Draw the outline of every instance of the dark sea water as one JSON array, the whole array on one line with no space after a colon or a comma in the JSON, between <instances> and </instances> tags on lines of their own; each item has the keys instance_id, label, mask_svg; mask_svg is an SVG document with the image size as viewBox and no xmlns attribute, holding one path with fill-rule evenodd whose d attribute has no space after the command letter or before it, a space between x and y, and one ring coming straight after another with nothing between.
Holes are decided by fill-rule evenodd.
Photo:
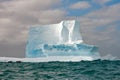
<instances>
[{"instance_id":1,"label":"dark sea water","mask_svg":"<svg viewBox=\"0 0 120 80\"><path fill-rule=\"evenodd\" d=\"M72 62L50 62L32 63L18 62L0 62L0 80L120 80L120 61L118 60L114 61L104 60L96 60L94 61L90 61Z\"/></svg>"}]
</instances>

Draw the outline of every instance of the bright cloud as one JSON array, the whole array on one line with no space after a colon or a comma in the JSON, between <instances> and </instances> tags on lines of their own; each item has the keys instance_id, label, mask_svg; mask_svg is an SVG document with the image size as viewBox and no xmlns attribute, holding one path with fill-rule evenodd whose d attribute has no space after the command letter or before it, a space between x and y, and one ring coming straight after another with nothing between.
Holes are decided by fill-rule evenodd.
<instances>
[{"instance_id":1,"label":"bright cloud","mask_svg":"<svg viewBox=\"0 0 120 80\"><path fill-rule=\"evenodd\" d=\"M71 9L83 9L91 7L90 6L90 4L86 1L81 1L76 3L75 3L70 6Z\"/></svg>"}]
</instances>

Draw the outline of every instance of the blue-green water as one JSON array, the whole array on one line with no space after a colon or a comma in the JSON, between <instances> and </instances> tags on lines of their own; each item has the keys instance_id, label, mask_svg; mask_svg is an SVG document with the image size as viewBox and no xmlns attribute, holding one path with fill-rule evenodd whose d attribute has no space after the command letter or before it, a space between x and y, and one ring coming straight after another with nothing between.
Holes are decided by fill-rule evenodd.
<instances>
[{"instance_id":1,"label":"blue-green water","mask_svg":"<svg viewBox=\"0 0 120 80\"><path fill-rule=\"evenodd\" d=\"M21 63L13 62L9 63L5 62L0 62L0 80L120 80L120 61L116 60L117 61L101 60L98 60L94 61L90 61L72 62L51 62L33 63L27 63L23 62Z\"/></svg>"}]
</instances>

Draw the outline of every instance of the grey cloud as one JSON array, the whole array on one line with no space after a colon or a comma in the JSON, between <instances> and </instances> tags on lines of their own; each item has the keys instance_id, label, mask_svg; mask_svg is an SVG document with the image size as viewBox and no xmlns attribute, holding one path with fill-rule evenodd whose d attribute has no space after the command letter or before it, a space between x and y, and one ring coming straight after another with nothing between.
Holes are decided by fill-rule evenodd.
<instances>
[{"instance_id":1,"label":"grey cloud","mask_svg":"<svg viewBox=\"0 0 120 80\"><path fill-rule=\"evenodd\" d=\"M2 32L2 36L1 34L3 40L9 39L7 40L8 42L13 41L13 43L15 38L16 42L15 40L16 43L18 39L18 42L25 40L24 37L25 39L24 35L27 35L27 32L28 26L36 24L44 23L43 24L52 22L56 20L57 19L58 19L57 21L61 19L65 14L65 11L60 9L52 9L49 7L53 6L54 3L55 5L60 3L60 1L58 0L49 0L45 2L44 2L41 0L29 0L31 1L23 0L12 0L12 1L1 3L0 4L2 4L2 7L0 13L0 18L1 22L0 23L1 27L0 27L3 33ZM19 36L20 38L22 37L22 39L19 40ZM22 36L20 35L23 35L23 38Z\"/></svg>"},{"instance_id":2,"label":"grey cloud","mask_svg":"<svg viewBox=\"0 0 120 80\"><path fill-rule=\"evenodd\" d=\"M60 4L60 0L49 0L45 1L41 0L29 0L31 1L25 0L13 0L9 1L6 1L0 2L0 33L1 31L0 38L0 43L3 43L1 44L0 45L0 56L4 56L23 57L23 56L25 52L25 46L27 39L28 30L29 26L39 24L55 23L60 21L66 14L66 13L64 10L60 9L55 9L57 8L51 9L51 8Z\"/></svg>"},{"instance_id":3,"label":"grey cloud","mask_svg":"<svg viewBox=\"0 0 120 80\"><path fill-rule=\"evenodd\" d=\"M82 33L84 33L83 35L83 39L85 39L85 42L97 45L99 46L101 54L102 55L112 54L112 55L120 57L119 52L120 50L118 48L120 47L118 43L119 43L120 39L118 36L119 35L120 35L119 31L116 28L116 26L119 26L119 23L115 23L119 21L120 21L120 15L119 15L120 13L119 8L120 10L120 5L118 4L114 5L108 7L105 7L101 9L90 13L80 18L81 23L82 21L81 25ZM99 30L95 30L98 28L102 28L103 26L103 30L97 31Z\"/></svg>"},{"instance_id":4,"label":"grey cloud","mask_svg":"<svg viewBox=\"0 0 120 80\"><path fill-rule=\"evenodd\" d=\"M9 44L5 42L7 41L4 41L0 42L0 56L3 57L23 57L21 58L25 57L25 43L22 43L18 45L14 44Z\"/></svg>"},{"instance_id":5,"label":"grey cloud","mask_svg":"<svg viewBox=\"0 0 120 80\"><path fill-rule=\"evenodd\" d=\"M120 15L119 16L120 10L119 12L120 7L120 3L107 7L105 7L99 10L97 10L93 12L92 12L86 16L89 16L87 17L100 18L105 19L105 18L109 19L113 18L113 21L115 19L119 19ZM94 17L94 15L95 15L95 16Z\"/></svg>"}]
</instances>

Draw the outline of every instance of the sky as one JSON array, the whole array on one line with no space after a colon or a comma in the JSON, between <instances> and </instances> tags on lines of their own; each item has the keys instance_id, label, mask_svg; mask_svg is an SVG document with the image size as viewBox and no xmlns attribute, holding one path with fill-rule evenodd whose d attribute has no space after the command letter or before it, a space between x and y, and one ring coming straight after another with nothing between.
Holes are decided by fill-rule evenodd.
<instances>
[{"instance_id":1,"label":"sky","mask_svg":"<svg viewBox=\"0 0 120 80\"><path fill-rule=\"evenodd\" d=\"M25 57L25 50L27 39L28 34L28 30L31 25L48 24L58 23L63 20L71 20L75 19L79 21L80 21L80 29L83 39L85 43L95 45L99 47L99 51L101 56L109 55L110 54L114 56L120 57L120 9L120 0L45 0L47 1L39 0L0 0L0 57Z\"/></svg>"}]
</instances>

